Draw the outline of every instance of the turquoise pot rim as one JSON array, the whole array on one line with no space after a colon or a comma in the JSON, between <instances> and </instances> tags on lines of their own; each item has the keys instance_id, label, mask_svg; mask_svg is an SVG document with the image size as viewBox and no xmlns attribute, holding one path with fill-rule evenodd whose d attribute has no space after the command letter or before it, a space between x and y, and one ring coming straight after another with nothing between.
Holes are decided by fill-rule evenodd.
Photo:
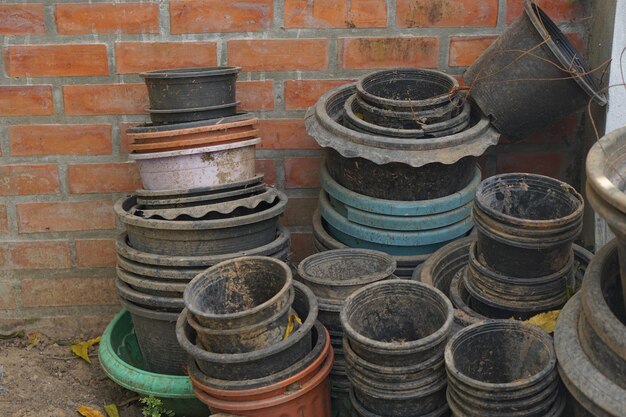
<instances>
[{"instance_id":1,"label":"turquoise pot rim","mask_svg":"<svg viewBox=\"0 0 626 417\"><path fill-rule=\"evenodd\" d=\"M190 379L186 376L159 374L147 371L134 367L123 360L115 351L112 345L111 336L115 328L123 317L131 314L123 308L113 319L106 328L101 338L99 346L99 361L106 375L113 381L119 385L127 389L137 393L143 395L175 399L195 399Z\"/></svg>"}]
</instances>

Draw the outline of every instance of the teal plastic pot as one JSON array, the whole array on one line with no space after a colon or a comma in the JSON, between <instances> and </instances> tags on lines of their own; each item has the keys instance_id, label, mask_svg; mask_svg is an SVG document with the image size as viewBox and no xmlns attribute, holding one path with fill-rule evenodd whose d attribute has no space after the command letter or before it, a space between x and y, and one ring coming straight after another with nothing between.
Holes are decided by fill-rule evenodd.
<instances>
[{"instance_id":1,"label":"teal plastic pot","mask_svg":"<svg viewBox=\"0 0 626 417\"><path fill-rule=\"evenodd\" d=\"M102 336L99 348L99 359L102 367L109 378L120 386L144 396L152 395L162 400L165 408L175 412L176 417L206 417L210 415L209 409L194 396L190 379L186 376L179 376L153 373L144 370L143 358L134 332L134 328L129 311L123 310L110 322Z\"/></svg>"}]
</instances>

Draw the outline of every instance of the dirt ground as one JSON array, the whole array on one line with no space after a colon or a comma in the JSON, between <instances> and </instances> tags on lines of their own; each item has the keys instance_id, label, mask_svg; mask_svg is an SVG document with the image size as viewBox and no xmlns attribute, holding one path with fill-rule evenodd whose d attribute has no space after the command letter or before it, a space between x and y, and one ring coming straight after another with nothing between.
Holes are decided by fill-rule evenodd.
<instances>
[{"instance_id":1,"label":"dirt ground","mask_svg":"<svg viewBox=\"0 0 626 417\"><path fill-rule=\"evenodd\" d=\"M86 405L97 409L106 416L102 407L107 404L114 403L118 406L121 417L138 417L142 415L140 406L137 402L137 395L118 386L107 378L99 364L96 347L90 351L91 365L73 354L69 342L55 342L42 335L37 345L30 345L28 337L17 337L0 341L0 417L79 417L77 410L80 406Z\"/></svg>"}]
</instances>

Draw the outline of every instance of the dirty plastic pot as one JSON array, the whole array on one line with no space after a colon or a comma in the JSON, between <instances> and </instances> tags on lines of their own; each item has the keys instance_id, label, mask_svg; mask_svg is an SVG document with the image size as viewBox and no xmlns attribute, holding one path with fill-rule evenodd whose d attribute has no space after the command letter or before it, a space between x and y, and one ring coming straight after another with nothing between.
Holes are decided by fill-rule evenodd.
<instances>
[{"instance_id":1,"label":"dirty plastic pot","mask_svg":"<svg viewBox=\"0 0 626 417\"><path fill-rule=\"evenodd\" d=\"M144 109L149 113L151 121L155 124L171 124L184 123L209 119L228 117L235 115L237 107L240 103L238 100L234 102L221 105L193 108L171 109L162 110L152 109Z\"/></svg>"},{"instance_id":2,"label":"dirty plastic pot","mask_svg":"<svg viewBox=\"0 0 626 417\"><path fill-rule=\"evenodd\" d=\"M602 106L606 104L607 100L587 63L575 49L566 37L544 11L531 1L525 1L524 12L468 69L462 77L470 87L470 95L485 114L490 117L495 127L504 135L514 140L525 138L531 133L542 128L583 107L591 100Z\"/></svg>"},{"instance_id":3,"label":"dirty plastic pot","mask_svg":"<svg viewBox=\"0 0 626 417\"><path fill-rule=\"evenodd\" d=\"M368 410L362 405L360 404L358 399L355 394L353 389L350 389L349 396L352 407L354 411L353 417L385 417L386 415L382 415L376 414ZM447 404L446 404L440 408L440 409L424 415L419 416L422 417L438 417L447 416L449 413L449 409Z\"/></svg>"},{"instance_id":4,"label":"dirty plastic pot","mask_svg":"<svg viewBox=\"0 0 626 417\"><path fill-rule=\"evenodd\" d=\"M122 310L110 322L102 335L98 350L98 358L105 373L112 381L121 386L142 396L154 396L162 400L164 408L174 411L178 415L184 415L190 417L207 417L209 410L194 396L190 379L186 376L173 375L150 372L146 369L145 363L135 335L133 323L129 312Z\"/></svg>"},{"instance_id":5,"label":"dirty plastic pot","mask_svg":"<svg viewBox=\"0 0 626 417\"><path fill-rule=\"evenodd\" d=\"M184 375L184 367L187 357L186 353L177 342L176 333L176 321L179 313L158 311L141 306L123 298L119 298L123 308L130 312L137 341L144 360L145 369L150 372L172 375Z\"/></svg>"},{"instance_id":6,"label":"dirty plastic pot","mask_svg":"<svg viewBox=\"0 0 626 417\"><path fill-rule=\"evenodd\" d=\"M345 301L340 315L343 328L352 348L357 355L371 363L387 366L408 366L422 362L433 356L440 355L450 330L453 320L453 310L450 301L438 290L418 282L402 280L387 280L369 285L355 292Z\"/></svg>"},{"instance_id":7,"label":"dirty plastic pot","mask_svg":"<svg viewBox=\"0 0 626 417\"><path fill-rule=\"evenodd\" d=\"M200 389L205 391L209 389L232 391L243 391L255 389L261 389L257 394L258 397L269 397L284 392L289 383L285 386L284 381L292 381L293 375L301 375L303 370L307 369L306 376L310 376L310 372L320 368L331 346L329 334L318 320L312 329L311 337L312 347L310 351L299 361L281 371L275 373L262 378L235 380L228 380L213 378L203 373L193 359L188 362L188 372L194 383ZM224 392L220 394L224 397Z\"/></svg>"},{"instance_id":8,"label":"dirty plastic pot","mask_svg":"<svg viewBox=\"0 0 626 417\"><path fill-rule=\"evenodd\" d=\"M626 373L626 309L621 298L621 283L618 256L619 246L617 240L614 240L600 250L589 266L582 286L580 299L582 311L578 324L578 333L581 346L591 361L601 372L626 390L626 381L624 377Z\"/></svg>"},{"instance_id":9,"label":"dirty plastic pot","mask_svg":"<svg viewBox=\"0 0 626 417\"><path fill-rule=\"evenodd\" d=\"M626 222L624 218L626 211L626 197L624 181L626 174L626 127L622 127L607 134L594 144L588 153L586 162L587 182L587 197L592 207L600 216L604 218L610 228L617 238L619 243L619 249L623 297L624 303L626 303Z\"/></svg>"},{"instance_id":10,"label":"dirty plastic pot","mask_svg":"<svg viewBox=\"0 0 626 417\"><path fill-rule=\"evenodd\" d=\"M149 190L158 190L205 187L248 179L255 176L255 146L261 142L260 137L236 142L163 152L129 154L129 159L134 160L138 165L143 187Z\"/></svg>"},{"instance_id":11,"label":"dirty plastic pot","mask_svg":"<svg viewBox=\"0 0 626 417\"><path fill-rule=\"evenodd\" d=\"M252 352L228 354L221 354L204 351L196 343L196 334L186 320L187 311L185 309L180 315L176 324L176 335L180 345L190 356L194 358L200 370L205 374L213 378L228 380L234 380L262 378L281 371L302 360L311 349L311 337L312 328L317 319L318 307L315 295L305 286L295 281L293 285L295 296L292 307L303 322L288 338L268 347Z\"/></svg>"},{"instance_id":12,"label":"dirty plastic pot","mask_svg":"<svg viewBox=\"0 0 626 417\"><path fill-rule=\"evenodd\" d=\"M151 112L179 110L188 113L198 112L200 119L192 117L192 113L174 120L180 122L214 118L234 115L236 111L236 80L240 67L209 67L205 68L186 68L151 71L140 74L144 79L147 86ZM215 111L221 107L222 111ZM223 111L227 107L229 112Z\"/></svg>"},{"instance_id":13,"label":"dirty plastic pot","mask_svg":"<svg viewBox=\"0 0 626 417\"><path fill-rule=\"evenodd\" d=\"M132 289L145 294L169 298L182 298L182 296L188 281L184 280L167 280L153 279L126 271L118 265L116 272L118 278L127 284Z\"/></svg>"},{"instance_id":14,"label":"dirty plastic pot","mask_svg":"<svg viewBox=\"0 0 626 417\"><path fill-rule=\"evenodd\" d=\"M507 415L523 417L548 416L560 416L565 405L563 393L560 388L556 366L556 358L551 337L538 327L521 322L510 320L491 320L469 326L452 336L445 349L445 360L448 379L448 403L455 416L500 416Z\"/></svg>"},{"instance_id":15,"label":"dirty plastic pot","mask_svg":"<svg viewBox=\"0 0 626 417\"><path fill-rule=\"evenodd\" d=\"M305 116L305 123L307 131L318 143L321 147L334 149L345 158L362 158L379 165L391 163L400 163L415 167L420 167L430 163L453 164L465 157L482 155L488 147L497 143L500 134L489 124L489 119L481 115L477 108L473 108L468 128L461 132L444 137L432 138L396 138L359 132L344 126L343 122L345 101L356 92L355 86L350 84L333 89L321 97L315 106L310 107Z\"/></svg>"},{"instance_id":16,"label":"dirty plastic pot","mask_svg":"<svg viewBox=\"0 0 626 417\"><path fill-rule=\"evenodd\" d=\"M486 179L477 188L474 209L474 221L478 230L477 255L485 265L501 273L512 276L531 278L544 276L561 270L571 259L573 241L581 233L584 204L582 196L571 186L554 178L534 174L518 173L496 175Z\"/></svg>"},{"instance_id":17,"label":"dirty plastic pot","mask_svg":"<svg viewBox=\"0 0 626 417\"><path fill-rule=\"evenodd\" d=\"M554 340L555 349L558 360L558 368L560 376L570 395L572 415L588 417L622 417L626 408L626 390L597 368L587 355L583 349L578 331L578 323L582 315L581 298L582 294L578 293L568 302L561 312L555 329ZM596 256L601 256L602 249Z\"/></svg>"},{"instance_id":18,"label":"dirty plastic pot","mask_svg":"<svg viewBox=\"0 0 626 417\"><path fill-rule=\"evenodd\" d=\"M230 395L235 398L222 399L217 398L199 389L194 390L197 397L203 402L208 405L212 412L217 413L221 412L249 417L272 417L276 416L287 417L330 417L330 382L328 377L333 361L333 353L331 348L321 368L309 379L299 384L294 384L284 393L272 397L260 399L254 399L254 393L245 392L231 391L231 393L242 395ZM228 391L217 391L223 393L228 393Z\"/></svg>"},{"instance_id":19,"label":"dirty plastic pot","mask_svg":"<svg viewBox=\"0 0 626 417\"><path fill-rule=\"evenodd\" d=\"M463 189L471 180L475 171L476 161L474 157L466 157L453 164L447 165L435 163L416 168L400 163L391 163L383 165L378 165L363 158L346 158L333 149L327 149L325 162L329 174L338 183L349 190L362 195L379 199L403 201L428 200L435 199L451 195Z\"/></svg>"},{"instance_id":20,"label":"dirty plastic pot","mask_svg":"<svg viewBox=\"0 0 626 417\"><path fill-rule=\"evenodd\" d=\"M130 245L137 250L158 255L196 257L228 254L250 250L269 244L275 239L276 235L278 216L283 213L288 199L283 193L279 192L279 201L269 206L262 204L251 214L235 217L223 215L214 219L178 220L173 221L152 219L145 219L129 214L128 210L136 204L136 197L122 198L118 200L114 207L116 214L126 226Z\"/></svg>"},{"instance_id":21,"label":"dirty plastic pot","mask_svg":"<svg viewBox=\"0 0 626 417\"><path fill-rule=\"evenodd\" d=\"M176 298L175 297L161 296L149 294L139 290L131 288L132 287L118 277L115 280L115 284L117 291L119 297L134 304L151 310L174 313L180 312L184 306L184 302L182 297Z\"/></svg>"},{"instance_id":22,"label":"dirty plastic pot","mask_svg":"<svg viewBox=\"0 0 626 417\"><path fill-rule=\"evenodd\" d=\"M276 255L288 252L290 237L290 230L279 224L275 239L268 244L242 252L238 252L212 256L175 256L171 255L165 256L138 250L129 245L128 237L125 232L119 235L115 245L118 256L130 261L135 269L126 269L132 272L143 275L173 279L179 278L191 280L196 275L209 267L226 260L246 256L272 256L284 260ZM184 272L187 267L191 270L188 275ZM156 271L167 271L161 275ZM176 271L182 273L177 275Z\"/></svg>"}]
</instances>

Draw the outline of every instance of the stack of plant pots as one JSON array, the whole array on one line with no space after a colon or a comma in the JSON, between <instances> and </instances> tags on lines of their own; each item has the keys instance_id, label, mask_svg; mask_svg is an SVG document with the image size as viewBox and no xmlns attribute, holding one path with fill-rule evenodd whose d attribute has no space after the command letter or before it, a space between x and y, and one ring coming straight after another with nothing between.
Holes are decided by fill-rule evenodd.
<instances>
[{"instance_id":1,"label":"stack of plant pots","mask_svg":"<svg viewBox=\"0 0 626 417\"><path fill-rule=\"evenodd\" d=\"M289 254L289 232L278 225L278 218L286 208L287 196L262 182L264 177L255 172L255 145L260 142L253 114L236 114L235 85L238 69L229 67L157 71L143 74L149 91L151 123L129 129L128 134L132 141L130 158L137 161L144 188L116 202L115 211L127 230L117 240L117 289L123 305L131 314L140 348L147 368L150 372L183 375L186 356L175 339L175 323L184 306L182 295L187 285L197 274L222 261L247 255L270 256L285 260Z\"/></svg>"},{"instance_id":2,"label":"stack of plant pots","mask_svg":"<svg viewBox=\"0 0 626 417\"><path fill-rule=\"evenodd\" d=\"M482 176L474 158L498 142L499 135L490 125L489 120L473 109L459 89L456 79L439 71L420 69L400 69L375 72L359 79L357 83L340 87L328 92L306 114L307 130L327 152L321 168L320 220L314 219L315 245L318 250L335 249L343 246L379 250L395 256L398 264L397 276L410 277L415 267L443 245L469 233L472 228L471 211L472 198ZM331 239L323 238L326 233Z\"/></svg>"},{"instance_id":3,"label":"stack of plant pots","mask_svg":"<svg viewBox=\"0 0 626 417\"><path fill-rule=\"evenodd\" d=\"M607 223L617 238L598 251L587 270L581 291L567 303L559 318L555 332L555 345L561 377L570 395L568 414L584 417L611 417L624 416L626 408L626 319L625 276L624 237L626 233L626 224L624 183L626 152L626 127L609 133L594 145L587 156L587 180L586 193L592 207Z\"/></svg>"},{"instance_id":4,"label":"stack of plant pots","mask_svg":"<svg viewBox=\"0 0 626 417\"><path fill-rule=\"evenodd\" d=\"M453 320L452 304L439 290L425 284L408 280L387 280L369 285L353 293L345 302L340 315L345 335L343 344L347 367L347 374L352 386L350 393L354 416L369 417L447 416L449 412L446 400L446 376L444 364L444 348L451 331Z\"/></svg>"},{"instance_id":5,"label":"stack of plant pots","mask_svg":"<svg viewBox=\"0 0 626 417\"><path fill-rule=\"evenodd\" d=\"M319 320L328 330L334 351L334 364L330 373L331 385L331 396L336 417L350 417L351 413L348 406L350 386L346 373L346 363L342 345L344 334L339 315L344 301L351 294L362 287L369 284L394 277L393 273L396 268L396 262L390 255L377 251L361 249L337 249L311 255L300 263L298 267L298 278L313 291L317 298L319 306Z\"/></svg>"},{"instance_id":6,"label":"stack of plant pots","mask_svg":"<svg viewBox=\"0 0 626 417\"><path fill-rule=\"evenodd\" d=\"M245 416L330 417L330 385L328 376L333 364L333 351L327 330L317 321L318 307L315 295L305 286L292 280L291 269L284 262L268 257L242 257L217 264L200 274L191 281L184 293L185 307L177 321L176 332L179 343L189 356L188 370L196 396L210 408L213 413L224 413Z\"/></svg>"},{"instance_id":7,"label":"stack of plant pots","mask_svg":"<svg viewBox=\"0 0 626 417\"><path fill-rule=\"evenodd\" d=\"M554 417L561 417L566 404L564 392L556 367L556 357L551 336L538 327L513 320L488 320L462 329L451 338L445 349L445 362L448 379L447 400L453 417L498 416L512 415L522 417L533 417L537 416Z\"/></svg>"}]
</instances>

